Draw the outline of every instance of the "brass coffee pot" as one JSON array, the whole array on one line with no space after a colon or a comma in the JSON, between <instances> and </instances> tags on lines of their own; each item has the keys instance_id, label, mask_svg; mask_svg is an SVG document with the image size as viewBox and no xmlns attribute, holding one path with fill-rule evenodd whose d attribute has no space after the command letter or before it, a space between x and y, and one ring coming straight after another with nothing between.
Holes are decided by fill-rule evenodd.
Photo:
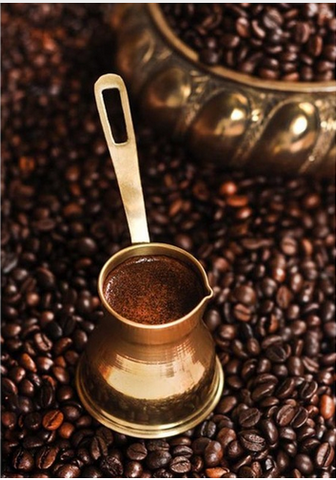
<instances>
[{"instance_id":1,"label":"brass coffee pot","mask_svg":"<svg viewBox=\"0 0 336 480\"><path fill-rule=\"evenodd\" d=\"M208 416L219 400L223 387L223 372L215 351L213 340L202 319L206 305L213 294L202 266L191 254L177 247L167 244L150 242L138 164L135 139L125 84L118 75L108 74L99 78L95 85L95 96L104 132L112 159L125 210L133 245L118 252L107 261L99 275L98 290L105 314L103 319L93 332L78 366L76 380L79 395L85 407L98 421L120 433L142 438L159 438L177 434L192 428ZM123 317L110 306L104 296L103 285L111 270L131 257L147 255L164 255L183 261L198 276L203 287L203 298L195 308L183 317L165 324L153 325L139 323ZM124 114L127 137L126 142L116 144L108 119L102 94L105 89L118 89Z\"/></svg>"}]
</instances>

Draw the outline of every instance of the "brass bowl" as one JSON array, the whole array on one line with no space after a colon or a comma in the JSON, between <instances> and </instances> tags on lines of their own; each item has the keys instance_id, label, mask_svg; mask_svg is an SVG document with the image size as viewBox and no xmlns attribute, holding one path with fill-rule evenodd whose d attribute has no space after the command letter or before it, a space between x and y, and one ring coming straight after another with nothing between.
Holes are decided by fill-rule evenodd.
<instances>
[{"instance_id":1,"label":"brass bowl","mask_svg":"<svg viewBox=\"0 0 336 480\"><path fill-rule=\"evenodd\" d=\"M197 54L177 38L166 22L159 5L155 4L117 4L110 15L109 21L116 32L117 39L116 66L128 85L131 92L138 100L147 119L155 126L178 140L184 140L197 158L207 162L214 162L220 167L245 167L256 172L309 173L325 176L333 174L336 156L335 137L336 82L294 83L264 80L221 67L206 67L197 60Z\"/></svg>"}]
</instances>

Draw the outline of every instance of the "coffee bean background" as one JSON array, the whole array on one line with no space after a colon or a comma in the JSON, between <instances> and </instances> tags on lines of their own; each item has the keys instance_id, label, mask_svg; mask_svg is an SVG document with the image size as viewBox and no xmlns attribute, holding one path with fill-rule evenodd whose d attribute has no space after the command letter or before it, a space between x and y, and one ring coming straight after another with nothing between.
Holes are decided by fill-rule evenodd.
<instances>
[{"instance_id":1,"label":"coffee bean background","mask_svg":"<svg viewBox=\"0 0 336 480\"><path fill-rule=\"evenodd\" d=\"M197 53L201 63L212 66L221 65L240 72L256 76L268 80L281 80L285 82L329 81L335 78L335 67L336 53L335 34L336 28L335 3L280 3L274 4L234 3L184 4L178 3L162 4L162 9L169 25L178 36Z\"/></svg>"},{"instance_id":2,"label":"coffee bean background","mask_svg":"<svg viewBox=\"0 0 336 480\"><path fill-rule=\"evenodd\" d=\"M107 258L130 243L120 199L93 97L93 84L100 74L113 71L114 38L104 19L106 6L90 4L2 4L2 161L3 200L2 205L2 467L2 477L138 477L142 478L201 477L333 477L335 441L334 422L335 337L334 292L334 182L305 178L253 177L238 173L218 173L211 167L200 169L183 147L171 143L171 138L157 137L134 112L142 178L152 239L179 245L199 258L207 270L215 295L204 318L213 335L225 375L225 387L219 405L206 421L181 435L161 440L135 439L103 428L84 410L74 388L74 375L77 361L102 313L97 294L97 276Z\"/></svg>"}]
</instances>

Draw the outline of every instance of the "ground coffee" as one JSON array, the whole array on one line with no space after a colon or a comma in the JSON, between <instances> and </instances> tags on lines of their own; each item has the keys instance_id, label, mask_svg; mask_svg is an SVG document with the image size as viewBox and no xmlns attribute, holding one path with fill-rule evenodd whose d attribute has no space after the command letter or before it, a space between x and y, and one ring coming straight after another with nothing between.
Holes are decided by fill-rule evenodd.
<instances>
[{"instance_id":1,"label":"ground coffee","mask_svg":"<svg viewBox=\"0 0 336 480\"><path fill-rule=\"evenodd\" d=\"M162 255L153 255L149 256L137 256L129 259L116 267L107 278L104 285L104 296L113 309L126 318L140 323L155 324L164 324L180 318L188 313L199 303L203 296L203 290L201 282L196 273L185 263L177 259Z\"/></svg>"}]
</instances>

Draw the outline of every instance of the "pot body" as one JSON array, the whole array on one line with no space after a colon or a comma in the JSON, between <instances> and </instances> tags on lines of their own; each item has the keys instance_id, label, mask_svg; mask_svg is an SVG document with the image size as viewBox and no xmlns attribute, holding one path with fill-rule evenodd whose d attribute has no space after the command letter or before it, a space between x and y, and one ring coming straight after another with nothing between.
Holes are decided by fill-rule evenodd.
<instances>
[{"instance_id":1,"label":"pot body","mask_svg":"<svg viewBox=\"0 0 336 480\"><path fill-rule=\"evenodd\" d=\"M176 434L193 427L210 413L220 397L223 385L222 369L216 356L213 340L202 320L202 316L207 302L212 294L203 269L196 259L179 248L161 244L145 244L125 249L112 257L104 267L99 279L99 292L105 311L104 318L91 336L86 350L81 358L77 373L77 388L84 405L95 418L107 426L122 433L144 438L157 438ZM102 286L110 270L132 255L163 254L179 258L189 263L204 283L204 298L188 315L176 321L161 325L145 325L124 319L110 308L102 294Z\"/></svg>"}]
</instances>

